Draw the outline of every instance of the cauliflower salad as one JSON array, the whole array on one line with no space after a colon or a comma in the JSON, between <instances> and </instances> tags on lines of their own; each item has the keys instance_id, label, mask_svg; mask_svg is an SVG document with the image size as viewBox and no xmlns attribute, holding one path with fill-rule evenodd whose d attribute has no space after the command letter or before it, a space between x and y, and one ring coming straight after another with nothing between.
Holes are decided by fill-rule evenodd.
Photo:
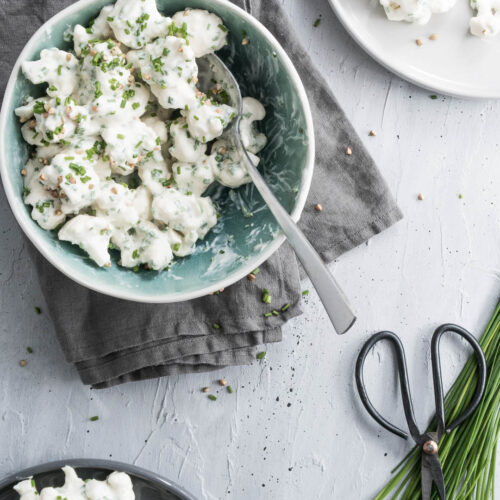
<instances>
[{"instance_id":1,"label":"cauliflower salad","mask_svg":"<svg viewBox=\"0 0 500 500\"><path fill-rule=\"evenodd\" d=\"M384 9L389 20L396 21L406 21L410 23L422 24L427 24L431 18L432 14L447 12L456 4L456 0L379 0ZM471 9L477 14L470 21L470 33L481 38L486 38L497 35L500 31L500 0L470 0Z\"/></svg>"},{"instance_id":2,"label":"cauliflower salad","mask_svg":"<svg viewBox=\"0 0 500 500\"><path fill-rule=\"evenodd\" d=\"M32 207L32 217L44 230L57 230L59 239L79 246L101 267L111 267L110 248L120 252L119 265L136 270L142 265L156 271L167 269L174 257L183 257L192 253L198 240L203 239L217 222L217 208L210 198L202 195L214 181L233 189L251 181L241 161L240 154L223 133L238 112L227 104L228 97L223 85L214 81L214 87L205 94L197 88L198 70L196 59L222 48L227 42L228 30L218 16L203 10L189 9L176 13L171 19L158 12L155 0L118 0L115 4L104 7L98 17L86 27L78 25L73 29L74 52L67 52L54 48L42 50L39 61L23 63L23 73L33 84L46 84L46 96L38 98L29 97L15 112L22 124L22 136L34 149L31 157L20 173L24 176L24 202ZM266 137L256 131L255 122L265 118L264 106L255 99L248 97L243 100L241 128L244 144L256 163L258 153L267 143Z\"/></svg>"},{"instance_id":3,"label":"cauliflower salad","mask_svg":"<svg viewBox=\"0 0 500 500\"><path fill-rule=\"evenodd\" d=\"M27 479L17 484L14 489L20 496L20 500L127 500L134 500L135 496L131 479L128 475L122 472L112 472L105 481L100 481L95 479L83 480L78 476L73 468L67 466L62 469L65 476L65 484L61 487L47 487L38 492L34 478Z\"/></svg>"}]
</instances>

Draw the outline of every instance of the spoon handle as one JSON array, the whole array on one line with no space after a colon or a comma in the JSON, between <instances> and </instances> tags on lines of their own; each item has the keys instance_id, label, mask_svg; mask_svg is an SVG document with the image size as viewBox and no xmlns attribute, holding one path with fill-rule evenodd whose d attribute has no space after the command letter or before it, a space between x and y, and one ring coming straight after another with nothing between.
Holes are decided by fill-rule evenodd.
<instances>
[{"instance_id":1,"label":"spoon handle","mask_svg":"<svg viewBox=\"0 0 500 500\"><path fill-rule=\"evenodd\" d=\"M289 241L317 291L336 331L340 335L346 333L356 321L356 317L350 306L346 297L335 279L320 256L300 229L280 203L270 189L258 170L245 152L248 172L258 190Z\"/></svg>"}]
</instances>

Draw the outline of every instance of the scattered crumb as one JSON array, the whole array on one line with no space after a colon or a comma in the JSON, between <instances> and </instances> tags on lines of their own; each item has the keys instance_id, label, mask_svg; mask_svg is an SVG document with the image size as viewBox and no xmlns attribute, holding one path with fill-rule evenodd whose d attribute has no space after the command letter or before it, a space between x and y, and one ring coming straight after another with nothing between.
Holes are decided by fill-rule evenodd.
<instances>
[{"instance_id":1,"label":"scattered crumb","mask_svg":"<svg viewBox=\"0 0 500 500\"><path fill-rule=\"evenodd\" d=\"M349 156L352 155L352 149L349 147L347 147L345 153L345 154Z\"/></svg>"},{"instance_id":2,"label":"scattered crumb","mask_svg":"<svg viewBox=\"0 0 500 500\"><path fill-rule=\"evenodd\" d=\"M434 41L438 39L438 35L434 33L430 35L429 38L430 40Z\"/></svg>"},{"instance_id":3,"label":"scattered crumb","mask_svg":"<svg viewBox=\"0 0 500 500\"><path fill-rule=\"evenodd\" d=\"M25 360L21 360L19 363L19 364L21 367L25 367L27 365L27 361Z\"/></svg>"},{"instance_id":4,"label":"scattered crumb","mask_svg":"<svg viewBox=\"0 0 500 500\"><path fill-rule=\"evenodd\" d=\"M376 136L376 134L375 130L372 130L369 132L369 136L374 137Z\"/></svg>"},{"instance_id":5,"label":"scattered crumb","mask_svg":"<svg viewBox=\"0 0 500 500\"><path fill-rule=\"evenodd\" d=\"M315 210L319 212L321 212L323 209L322 205L318 203L315 206Z\"/></svg>"},{"instance_id":6,"label":"scattered crumb","mask_svg":"<svg viewBox=\"0 0 500 500\"><path fill-rule=\"evenodd\" d=\"M421 201L424 200L424 195L421 193L419 193L417 198Z\"/></svg>"},{"instance_id":7,"label":"scattered crumb","mask_svg":"<svg viewBox=\"0 0 500 500\"><path fill-rule=\"evenodd\" d=\"M205 393L211 392L210 391L210 387L204 387L203 389L202 387L202 392Z\"/></svg>"},{"instance_id":8,"label":"scattered crumb","mask_svg":"<svg viewBox=\"0 0 500 500\"><path fill-rule=\"evenodd\" d=\"M423 45L423 41L420 39L416 39L416 42L417 46L421 46Z\"/></svg>"}]
</instances>

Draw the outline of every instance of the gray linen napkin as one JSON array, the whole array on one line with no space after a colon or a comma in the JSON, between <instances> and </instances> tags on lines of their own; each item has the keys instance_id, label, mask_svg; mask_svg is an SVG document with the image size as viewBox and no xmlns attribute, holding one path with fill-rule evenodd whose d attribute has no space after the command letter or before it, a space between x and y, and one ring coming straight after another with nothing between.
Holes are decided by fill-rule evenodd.
<instances>
[{"instance_id":1,"label":"gray linen napkin","mask_svg":"<svg viewBox=\"0 0 500 500\"><path fill-rule=\"evenodd\" d=\"M77 285L56 270L29 244L56 333L68 361L75 364L83 382L98 388L160 376L207 371L231 365L247 364L254 360L257 347L262 344L282 340L281 326L289 319L300 314L300 279L298 266L292 249L286 244L264 265L255 281L243 280L220 294L182 303L163 305L136 304L104 296ZM232 0L258 18L275 35L294 62L307 91L316 125L317 158L311 192L300 225L325 260L330 261L398 221L401 215L376 167L323 79L300 44L278 0ZM40 24L74 1L70 0L0 0L0 39L2 50L0 61L0 90L2 94L14 62L27 40ZM260 300L263 287L268 288L275 304L290 304L290 308L279 316L263 317L269 307ZM324 208L320 216L313 208L320 201ZM345 155L346 144L354 150L351 156Z\"/></svg>"}]
</instances>

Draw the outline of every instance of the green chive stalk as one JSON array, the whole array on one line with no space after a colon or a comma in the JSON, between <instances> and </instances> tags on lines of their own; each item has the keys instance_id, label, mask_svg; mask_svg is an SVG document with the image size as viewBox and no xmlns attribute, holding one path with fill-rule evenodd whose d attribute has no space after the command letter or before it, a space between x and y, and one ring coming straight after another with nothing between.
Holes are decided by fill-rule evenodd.
<instances>
[{"instance_id":1,"label":"green chive stalk","mask_svg":"<svg viewBox=\"0 0 500 500\"><path fill-rule=\"evenodd\" d=\"M495 498L494 483L497 445L500 433L500 303L499 303L479 342L486 357L488 374L484 396L478 408L472 416L451 433L443 436L439 445L439 451L447 494L447 498L458 500L487 500ZM389 498L401 500L421 500L421 450L415 447L392 472L394 476L374 499L379 500ZM445 401L446 422L451 422L466 409L474 393L477 380L477 365L473 355L468 361L447 395ZM438 500L437 490L433 489L432 500ZM433 430L435 425L434 421L428 430Z\"/></svg>"}]
</instances>

